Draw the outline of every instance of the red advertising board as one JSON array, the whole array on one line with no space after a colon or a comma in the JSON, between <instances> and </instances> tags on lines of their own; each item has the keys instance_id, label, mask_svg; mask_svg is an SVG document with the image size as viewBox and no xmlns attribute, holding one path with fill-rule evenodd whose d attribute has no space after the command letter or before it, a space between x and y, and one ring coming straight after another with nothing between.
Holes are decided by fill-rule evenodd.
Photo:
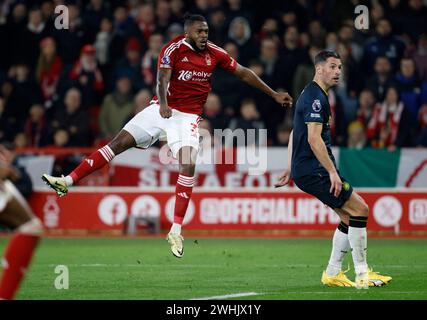
<instances>
[{"instance_id":1,"label":"red advertising board","mask_svg":"<svg viewBox=\"0 0 427 320\"><path fill-rule=\"evenodd\" d=\"M332 230L340 221L335 213L316 199L298 190L277 191L273 190L232 190L203 191L195 189L184 222L185 230ZM35 192L30 201L32 207L48 229L110 230L123 230L127 219L130 215L156 217L160 219L162 229L169 229L172 220L174 203L173 188L165 191L153 190L148 191L135 188L113 188L75 188L66 197L60 198L48 191ZM418 191L374 190L358 190L369 206L371 211L368 226L371 231L427 231L427 203L426 190Z\"/></svg>"}]
</instances>

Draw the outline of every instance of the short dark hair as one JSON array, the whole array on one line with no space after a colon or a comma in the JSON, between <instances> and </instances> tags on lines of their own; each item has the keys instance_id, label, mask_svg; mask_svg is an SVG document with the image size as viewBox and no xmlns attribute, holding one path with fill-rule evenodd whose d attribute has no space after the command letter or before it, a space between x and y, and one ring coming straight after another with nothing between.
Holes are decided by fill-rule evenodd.
<instances>
[{"instance_id":1,"label":"short dark hair","mask_svg":"<svg viewBox=\"0 0 427 320\"><path fill-rule=\"evenodd\" d=\"M320 63L326 62L328 58L334 57L333 58L341 59L339 55L339 54L334 51L328 50L323 50L316 54L316 55L314 59L314 65L316 65Z\"/></svg>"},{"instance_id":2,"label":"short dark hair","mask_svg":"<svg viewBox=\"0 0 427 320\"><path fill-rule=\"evenodd\" d=\"M207 22L206 18L201 15L195 14L186 13L183 18L184 20L184 27L186 28L191 25L195 22L198 21L203 22Z\"/></svg>"}]
</instances>

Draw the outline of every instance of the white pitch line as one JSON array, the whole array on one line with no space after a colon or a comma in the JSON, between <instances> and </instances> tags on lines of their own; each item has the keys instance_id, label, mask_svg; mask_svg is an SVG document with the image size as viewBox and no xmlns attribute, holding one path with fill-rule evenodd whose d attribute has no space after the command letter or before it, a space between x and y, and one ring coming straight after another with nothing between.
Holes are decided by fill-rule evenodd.
<instances>
[{"instance_id":1,"label":"white pitch line","mask_svg":"<svg viewBox=\"0 0 427 320\"><path fill-rule=\"evenodd\" d=\"M261 295L260 293L252 292L242 292L244 293L226 294L228 295L214 296L209 297L195 298L189 300L220 300L234 298L245 297L252 296Z\"/></svg>"}]
</instances>

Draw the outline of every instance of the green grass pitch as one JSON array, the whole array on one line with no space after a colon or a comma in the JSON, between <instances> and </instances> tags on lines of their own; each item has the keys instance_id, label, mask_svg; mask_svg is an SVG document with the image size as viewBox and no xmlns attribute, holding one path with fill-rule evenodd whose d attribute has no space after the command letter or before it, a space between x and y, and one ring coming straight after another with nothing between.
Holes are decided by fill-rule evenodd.
<instances>
[{"instance_id":1,"label":"green grass pitch","mask_svg":"<svg viewBox=\"0 0 427 320\"><path fill-rule=\"evenodd\" d=\"M16 299L182 299L203 298L251 292L253 296L244 296L237 299L368 299L427 299L427 240L369 239L368 262L376 270L392 276L393 280L388 286L363 290L352 288L327 288L320 283L320 278L329 257L331 246L331 239L221 239L188 237L185 242L185 256L181 259L173 258L166 241L161 238L45 238L39 247L26 278ZM69 290L59 290L54 287L56 265L67 265L69 272ZM1 237L0 248L2 253L8 238ZM343 265L352 262L349 252ZM350 271L350 277L354 279L354 273Z\"/></svg>"}]
</instances>

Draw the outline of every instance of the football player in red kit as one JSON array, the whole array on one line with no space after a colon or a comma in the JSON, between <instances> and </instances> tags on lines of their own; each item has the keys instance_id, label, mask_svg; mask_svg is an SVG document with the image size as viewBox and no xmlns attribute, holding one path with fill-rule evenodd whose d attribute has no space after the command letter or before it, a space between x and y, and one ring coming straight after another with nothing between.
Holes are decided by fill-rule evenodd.
<instances>
[{"instance_id":1,"label":"football player in red kit","mask_svg":"<svg viewBox=\"0 0 427 320\"><path fill-rule=\"evenodd\" d=\"M22 185L31 178L12 164L14 154L4 146L0 144L0 223L8 227L13 230L13 234L6 247L1 261L0 278L0 300L8 300L13 299L27 271L33 255L43 231L43 226L40 220L34 215L27 202L23 196L14 184Z\"/></svg>"},{"instance_id":2,"label":"football player in red kit","mask_svg":"<svg viewBox=\"0 0 427 320\"><path fill-rule=\"evenodd\" d=\"M130 120L112 141L88 157L73 171L65 177L54 177L44 174L42 179L61 196L65 195L71 185L75 184L84 177L105 165L117 155L132 147L138 147L147 148L160 138L165 137L174 157L178 159L179 165L179 175L176 186L175 195L174 221L167 238L171 246L172 253L179 258L183 256L183 238L181 234L181 227L191 196L195 181L194 177L196 160L199 146L199 138L198 127L206 100L211 88L211 77L214 70L218 67L232 73L250 85L262 91L271 97L282 106L292 106L292 99L288 93L278 93L265 84L256 74L249 69L240 65L224 50L208 40L209 29L205 17L198 15L186 15L184 25L185 35L177 37L164 46L158 58L158 67L156 93L149 106L137 114L134 118Z\"/></svg>"}]
</instances>

